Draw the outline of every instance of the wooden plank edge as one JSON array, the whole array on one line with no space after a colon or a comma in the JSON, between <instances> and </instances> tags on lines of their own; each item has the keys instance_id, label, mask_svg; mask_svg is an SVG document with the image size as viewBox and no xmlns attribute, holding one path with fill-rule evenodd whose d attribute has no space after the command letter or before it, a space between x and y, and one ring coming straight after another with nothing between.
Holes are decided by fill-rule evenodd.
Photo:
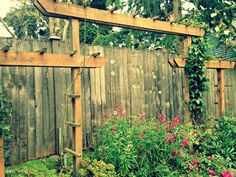
<instances>
[{"instance_id":1,"label":"wooden plank edge","mask_svg":"<svg viewBox=\"0 0 236 177\"><path fill-rule=\"evenodd\" d=\"M206 68L211 69L233 69L235 66L235 62L228 61L224 60L223 61L221 60L219 61L215 60L213 61L209 61L205 63ZM186 63L186 60L182 58L176 58L174 59L173 59L177 66L177 67L182 68L184 68Z\"/></svg>"},{"instance_id":2,"label":"wooden plank edge","mask_svg":"<svg viewBox=\"0 0 236 177\"><path fill-rule=\"evenodd\" d=\"M36 6L40 12L44 15L52 17L69 19L72 18L77 18L81 21L84 21L86 18L86 21L94 22L99 24L103 24L128 28L148 31L166 33L170 34L183 35L200 36L204 36L205 32L202 28L197 28L181 24L175 24L168 22L153 20L149 18L140 18L142 17L135 18L131 15L129 15L114 13L111 14L109 11L86 7L65 3L61 2L61 3L43 0L37 0L37 3L40 4L41 8L38 8L38 6ZM69 15L63 11L61 7L65 7L66 5L66 9L71 9L73 8L77 10L71 10ZM98 13L101 15L97 15L95 18L91 18L90 19L89 14L95 14L93 13ZM151 28L150 25L145 25L148 24L152 24L158 26L158 29ZM119 19L124 19L122 18L126 18L125 22L121 23ZM109 16L114 17L112 21L107 19ZM78 17L78 12L79 12L84 15L79 16ZM99 16L105 17L104 16L105 14L106 18L99 18ZM164 30L163 26L167 25L168 26ZM127 20L130 20L130 23L128 24ZM141 23L140 21L145 21L145 23ZM139 25L141 24L146 24L143 26ZM182 28L179 31L178 28ZM80 12L80 11L84 11L85 12ZM156 24L159 23L158 25Z\"/></svg>"},{"instance_id":3,"label":"wooden plank edge","mask_svg":"<svg viewBox=\"0 0 236 177\"><path fill-rule=\"evenodd\" d=\"M107 58L103 57L97 57L78 55L71 56L70 54L49 54L47 53L43 54L32 52L18 52L12 51L6 52L0 51L0 66L12 66L33 67L53 67L74 68L78 68L82 67L89 68L99 68L105 65Z\"/></svg>"}]
</instances>

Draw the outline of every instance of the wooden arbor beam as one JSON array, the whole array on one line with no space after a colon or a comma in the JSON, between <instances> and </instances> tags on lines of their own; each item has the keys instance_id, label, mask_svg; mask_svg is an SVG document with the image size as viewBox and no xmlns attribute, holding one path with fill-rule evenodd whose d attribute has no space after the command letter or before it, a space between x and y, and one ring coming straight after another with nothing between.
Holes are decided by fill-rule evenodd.
<instances>
[{"instance_id":1,"label":"wooden arbor beam","mask_svg":"<svg viewBox=\"0 0 236 177\"><path fill-rule=\"evenodd\" d=\"M227 61L209 61L207 62L206 62L205 66L207 67L205 68L212 69L233 69L235 66L235 62ZM186 60L181 57L176 57L178 58L172 59L169 60L169 64L173 67L184 68L186 64Z\"/></svg>"},{"instance_id":2,"label":"wooden arbor beam","mask_svg":"<svg viewBox=\"0 0 236 177\"><path fill-rule=\"evenodd\" d=\"M99 24L103 24L128 28L148 31L153 32L158 32L178 35L201 36L205 34L204 30L200 28L196 28L184 25L178 24L173 24L173 23L154 20L150 18L144 18L134 17L133 15L129 15L114 13L110 13L110 11L103 10L92 8L80 6L72 4L65 3L53 2L49 0L36 0L35 5L41 13L47 16L61 18L69 19L74 18L78 19L81 21L87 20L85 21L93 22Z\"/></svg>"},{"instance_id":3,"label":"wooden arbor beam","mask_svg":"<svg viewBox=\"0 0 236 177\"><path fill-rule=\"evenodd\" d=\"M55 67L76 68L84 67L89 68L96 68L104 66L106 62L106 58L102 57L100 57L86 56L84 59L84 56L79 54L71 56L70 54L52 54L46 53L42 54L34 52L18 52L12 51L6 52L0 51L0 66L14 66L35 67Z\"/></svg>"}]
</instances>

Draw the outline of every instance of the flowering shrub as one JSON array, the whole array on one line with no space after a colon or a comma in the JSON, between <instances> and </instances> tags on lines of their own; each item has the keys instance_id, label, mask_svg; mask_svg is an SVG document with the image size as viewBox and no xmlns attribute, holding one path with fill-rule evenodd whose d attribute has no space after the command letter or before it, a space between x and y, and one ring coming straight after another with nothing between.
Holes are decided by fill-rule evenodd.
<instances>
[{"instance_id":1,"label":"flowering shrub","mask_svg":"<svg viewBox=\"0 0 236 177\"><path fill-rule=\"evenodd\" d=\"M101 121L101 125L98 134L99 141L98 142L96 156L105 162L114 164L120 176L157 176L161 173L163 176L171 174L175 175L179 174L178 169L188 169L188 164L184 163L188 157L187 152L188 142L189 140L185 128L179 125L179 117L174 118L170 123L166 120L165 116L161 116L157 119L145 120L144 114L139 114L135 116L130 116L123 110L118 110L113 116L112 118L108 118L106 113Z\"/></svg>"},{"instance_id":2,"label":"flowering shrub","mask_svg":"<svg viewBox=\"0 0 236 177\"><path fill-rule=\"evenodd\" d=\"M202 133L200 137L199 138L200 143L199 144L199 152L200 152L207 155L211 155L216 154L225 158L225 164L226 164L228 168L236 168L236 118L234 117L223 117L225 118L221 118L217 124L215 129L214 130L210 129Z\"/></svg>"},{"instance_id":3,"label":"flowering shrub","mask_svg":"<svg viewBox=\"0 0 236 177\"><path fill-rule=\"evenodd\" d=\"M199 141L199 131L189 127L181 125L180 120L178 116L171 121L167 121L166 117L161 115L156 119L151 119L147 120L143 114L129 116L125 110L122 108L113 112L113 116L109 117L105 113L100 123L100 127L98 131L98 139L96 151L96 158L115 166L118 176L179 176L188 174L190 176L195 176L199 175L208 176L220 175L223 176L221 173L227 170L225 167L225 158L216 154L208 154L196 152L197 153L190 153L189 150L193 142Z\"/></svg>"}]
</instances>

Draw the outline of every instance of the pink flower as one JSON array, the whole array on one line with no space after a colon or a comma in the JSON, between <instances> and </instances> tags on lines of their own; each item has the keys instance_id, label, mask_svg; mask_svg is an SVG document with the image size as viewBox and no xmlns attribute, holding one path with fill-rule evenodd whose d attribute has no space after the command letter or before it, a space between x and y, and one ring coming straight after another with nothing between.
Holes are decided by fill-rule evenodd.
<instances>
[{"instance_id":1,"label":"pink flower","mask_svg":"<svg viewBox=\"0 0 236 177\"><path fill-rule=\"evenodd\" d=\"M211 175L215 175L215 171L210 169L207 169L210 174Z\"/></svg>"},{"instance_id":2,"label":"pink flower","mask_svg":"<svg viewBox=\"0 0 236 177\"><path fill-rule=\"evenodd\" d=\"M209 157L210 161L213 161L213 155L212 155Z\"/></svg>"},{"instance_id":3,"label":"pink flower","mask_svg":"<svg viewBox=\"0 0 236 177\"><path fill-rule=\"evenodd\" d=\"M144 136L143 132L142 134L137 135L140 137L144 137Z\"/></svg>"},{"instance_id":4,"label":"pink flower","mask_svg":"<svg viewBox=\"0 0 236 177\"><path fill-rule=\"evenodd\" d=\"M177 155L178 151L176 149L171 152L175 155Z\"/></svg>"},{"instance_id":5,"label":"pink flower","mask_svg":"<svg viewBox=\"0 0 236 177\"><path fill-rule=\"evenodd\" d=\"M224 177L233 177L235 176L228 171L224 171L226 172L221 172L221 176Z\"/></svg>"},{"instance_id":6,"label":"pink flower","mask_svg":"<svg viewBox=\"0 0 236 177\"><path fill-rule=\"evenodd\" d=\"M167 138L164 138L164 142L167 142Z\"/></svg>"},{"instance_id":7,"label":"pink flower","mask_svg":"<svg viewBox=\"0 0 236 177\"><path fill-rule=\"evenodd\" d=\"M188 137L186 135L186 137L182 142L182 147L184 148L188 143Z\"/></svg>"},{"instance_id":8,"label":"pink flower","mask_svg":"<svg viewBox=\"0 0 236 177\"><path fill-rule=\"evenodd\" d=\"M198 171L199 167L198 164L195 164L195 167Z\"/></svg>"},{"instance_id":9,"label":"pink flower","mask_svg":"<svg viewBox=\"0 0 236 177\"><path fill-rule=\"evenodd\" d=\"M189 169L192 171L193 168L192 165L189 164Z\"/></svg>"}]
</instances>

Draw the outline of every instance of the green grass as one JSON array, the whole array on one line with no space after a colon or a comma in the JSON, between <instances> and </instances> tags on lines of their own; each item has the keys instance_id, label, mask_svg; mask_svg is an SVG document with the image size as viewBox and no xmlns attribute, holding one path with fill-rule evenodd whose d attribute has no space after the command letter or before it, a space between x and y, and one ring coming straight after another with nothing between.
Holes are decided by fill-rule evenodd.
<instances>
[{"instance_id":1,"label":"green grass","mask_svg":"<svg viewBox=\"0 0 236 177\"><path fill-rule=\"evenodd\" d=\"M59 175L56 170L57 168L57 161L53 158L51 157L43 159L28 161L28 162L17 165L16 165L9 167L6 168L6 177L59 177L68 177L71 175L64 175L66 174Z\"/></svg>"}]
</instances>

